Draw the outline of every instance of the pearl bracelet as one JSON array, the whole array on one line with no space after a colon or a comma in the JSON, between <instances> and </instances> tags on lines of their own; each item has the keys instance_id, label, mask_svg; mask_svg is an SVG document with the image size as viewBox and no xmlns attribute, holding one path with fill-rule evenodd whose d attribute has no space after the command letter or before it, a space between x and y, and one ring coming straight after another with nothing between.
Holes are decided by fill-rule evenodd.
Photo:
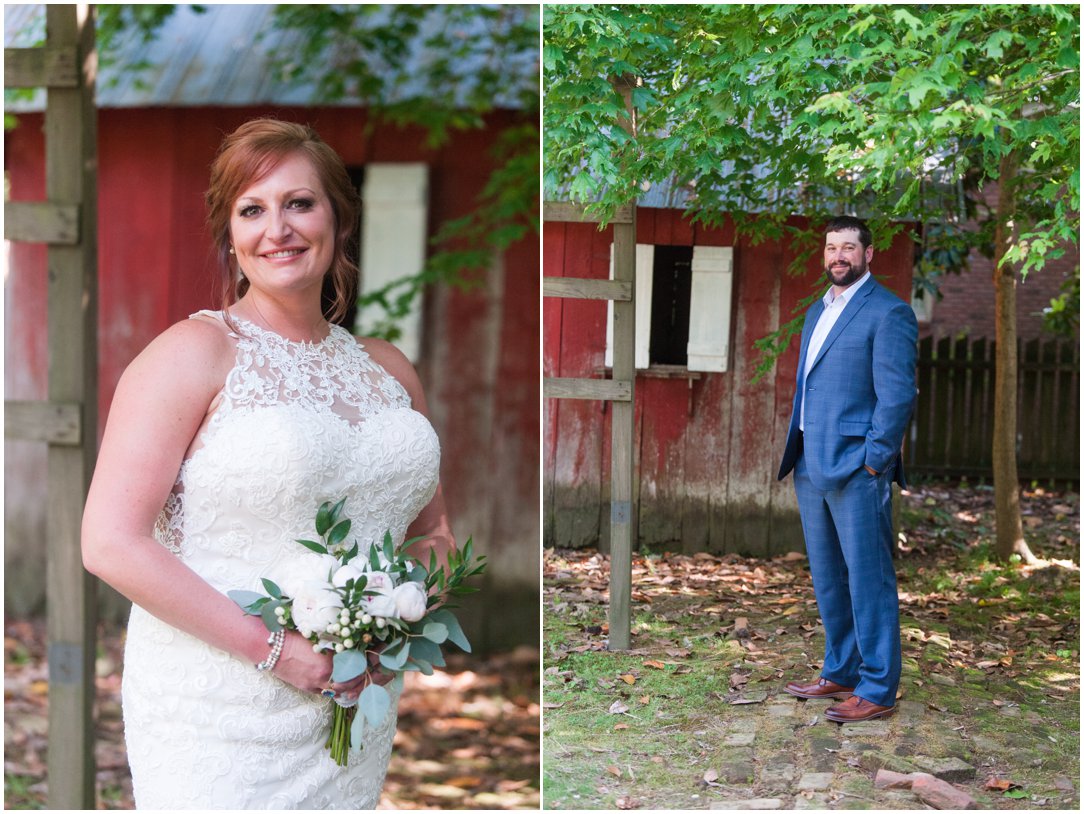
<instances>
[{"instance_id":1,"label":"pearl bracelet","mask_svg":"<svg viewBox=\"0 0 1084 814\"><path fill-rule=\"evenodd\" d=\"M284 644L285 636L285 629L280 629L269 636L267 642L271 647L271 651L267 658L262 662L256 665L257 671L272 671L281 655Z\"/></svg>"}]
</instances>

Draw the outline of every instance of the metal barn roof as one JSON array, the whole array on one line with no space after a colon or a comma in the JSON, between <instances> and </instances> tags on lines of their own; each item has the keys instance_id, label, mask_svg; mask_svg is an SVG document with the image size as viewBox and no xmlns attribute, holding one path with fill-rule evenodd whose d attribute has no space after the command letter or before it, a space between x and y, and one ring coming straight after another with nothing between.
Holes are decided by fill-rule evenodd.
<instances>
[{"instance_id":1,"label":"metal barn roof","mask_svg":"<svg viewBox=\"0 0 1084 814\"><path fill-rule=\"evenodd\" d=\"M296 31L284 31L274 26L274 5L204 5L205 13L196 13L190 5L180 5L147 43L136 30L127 30L118 35L116 64L102 68L97 89L97 105L103 108L278 105L305 106L328 104L320 98L316 83L292 81L286 84L275 79L274 62L283 55L297 51L302 35ZM425 39L448 26L440 12L427 15L406 62L406 68L387 102L398 102L427 95L424 83L411 77L424 77L423 67L439 56L426 50ZM32 47L44 37L44 4L4 5L4 39L6 47ZM527 52L506 58L502 66L508 76L509 94L493 101L497 108L519 108L515 92L525 87L537 87L537 53ZM31 101L9 99L4 107L11 112L26 112L44 109L44 91L37 91ZM471 77L486 57L476 49L458 56L460 74ZM451 35L466 40L488 37L485 26L467 23ZM148 68L138 71L121 71L117 65L146 63ZM341 106L358 106L356 99L334 103ZM460 99L471 89L460 88Z\"/></svg>"}]
</instances>

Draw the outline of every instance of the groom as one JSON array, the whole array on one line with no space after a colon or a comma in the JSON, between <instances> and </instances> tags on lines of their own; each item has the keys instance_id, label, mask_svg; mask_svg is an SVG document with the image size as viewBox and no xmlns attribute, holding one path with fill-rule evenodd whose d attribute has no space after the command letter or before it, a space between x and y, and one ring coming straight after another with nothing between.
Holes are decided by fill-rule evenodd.
<instances>
[{"instance_id":1,"label":"groom","mask_svg":"<svg viewBox=\"0 0 1084 814\"><path fill-rule=\"evenodd\" d=\"M790 682L784 690L797 697L846 699L825 711L828 718L843 723L886 717L893 713L901 666L898 600L892 556L891 482L905 483L900 450L916 397L915 376L917 322L910 306L875 281L868 270L873 256L870 231L861 219L845 216L833 219L825 228L824 269L832 288L807 311L802 336L792 417L778 478L782 480L792 470L816 598L826 633L825 655L820 677L808 683Z\"/></svg>"}]
</instances>

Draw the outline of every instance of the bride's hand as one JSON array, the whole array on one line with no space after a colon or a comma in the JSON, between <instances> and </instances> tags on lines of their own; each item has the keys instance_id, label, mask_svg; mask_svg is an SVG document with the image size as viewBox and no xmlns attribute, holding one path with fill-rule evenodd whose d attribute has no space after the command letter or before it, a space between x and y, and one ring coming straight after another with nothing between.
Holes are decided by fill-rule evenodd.
<instances>
[{"instance_id":1,"label":"bride's hand","mask_svg":"<svg viewBox=\"0 0 1084 814\"><path fill-rule=\"evenodd\" d=\"M340 699L353 700L370 682L382 686L392 681L395 676L380 669L378 652L372 650L368 652L369 667L367 672L349 681L332 683L333 656L328 652L317 653L313 651L311 643L298 633L291 631L286 634L282 654L273 672L280 679L305 692L320 694L330 688Z\"/></svg>"},{"instance_id":2,"label":"bride's hand","mask_svg":"<svg viewBox=\"0 0 1084 814\"><path fill-rule=\"evenodd\" d=\"M278 662L272 672L278 678L304 692L319 693L328 688L333 668L332 655L327 652L314 652L312 644L298 633L290 630L286 635L282 652Z\"/></svg>"}]
</instances>

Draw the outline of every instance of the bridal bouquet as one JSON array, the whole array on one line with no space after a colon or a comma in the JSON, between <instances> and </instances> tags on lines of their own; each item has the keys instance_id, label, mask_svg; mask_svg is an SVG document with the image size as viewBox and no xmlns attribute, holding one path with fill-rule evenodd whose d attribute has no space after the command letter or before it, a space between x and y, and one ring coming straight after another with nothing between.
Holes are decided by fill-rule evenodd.
<instances>
[{"instance_id":1,"label":"bridal bouquet","mask_svg":"<svg viewBox=\"0 0 1084 814\"><path fill-rule=\"evenodd\" d=\"M447 569L438 565L433 551L426 566L405 551L418 537L395 546L389 531L382 544L360 553L358 544L346 545L352 521L341 517L345 499L332 506L329 501L320 506L315 524L320 541L296 540L314 554L282 587L266 578L261 580L267 595L238 589L227 593L247 614L260 616L269 631L296 630L313 644L314 651L334 651L332 681L345 682L364 674L375 660L385 672L396 674L412 670L431 675L434 667L445 665L440 646L450 641L468 653L471 648L453 612L446 606L436 607L448 596L475 592L463 582L485 571L484 557L472 558L472 540L449 554ZM327 745L338 766L346 765L348 748L360 749L365 725L378 726L390 710L391 697L385 688L370 682L358 697L356 705L335 704L331 733Z\"/></svg>"}]
</instances>

